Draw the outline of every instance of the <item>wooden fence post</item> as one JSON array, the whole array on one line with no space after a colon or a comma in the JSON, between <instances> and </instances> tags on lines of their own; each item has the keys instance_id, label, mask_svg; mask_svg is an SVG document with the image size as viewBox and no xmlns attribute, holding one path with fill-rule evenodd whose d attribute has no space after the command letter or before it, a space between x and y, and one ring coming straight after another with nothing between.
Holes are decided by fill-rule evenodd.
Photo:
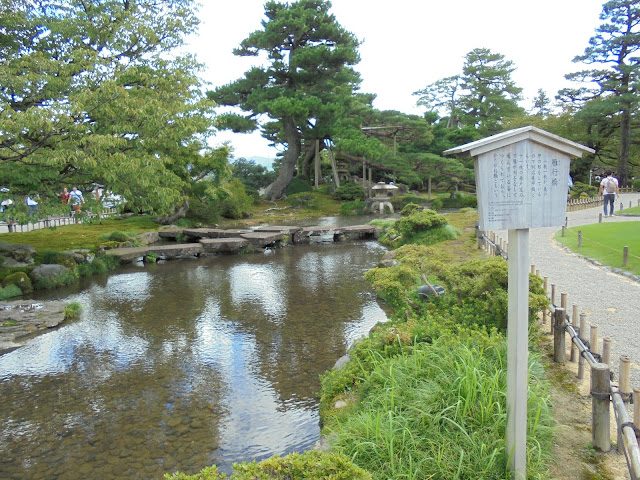
<instances>
[{"instance_id":1,"label":"wooden fence post","mask_svg":"<svg viewBox=\"0 0 640 480\"><path fill-rule=\"evenodd\" d=\"M620 377L619 382L619 387L620 391L623 395L623 398L626 404L630 401L631 388L630 387L630 358L626 355L621 355L619 360L620 362L620 368L619 372Z\"/></svg>"},{"instance_id":2,"label":"wooden fence post","mask_svg":"<svg viewBox=\"0 0 640 480\"><path fill-rule=\"evenodd\" d=\"M551 296L550 300L552 305L555 306L555 296L556 286L555 284L551 284ZM554 322L551 315L550 316L550 333L553 333L554 326Z\"/></svg>"},{"instance_id":3,"label":"wooden fence post","mask_svg":"<svg viewBox=\"0 0 640 480\"><path fill-rule=\"evenodd\" d=\"M573 328L577 331L577 326L578 308L577 304L573 302L572 307L571 323ZM578 350L576 345L571 341L570 362L577 362L577 354Z\"/></svg>"},{"instance_id":4,"label":"wooden fence post","mask_svg":"<svg viewBox=\"0 0 640 480\"><path fill-rule=\"evenodd\" d=\"M611 390L610 383L610 371L609 366L601 363L596 363L591 370L592 419L592 443L595 450L603 452L607 452L611 449L610 430L610 394Z\"/></svg>"},{"instance_id":5,"label":"wooden fence post","mask_svg":"<svg viewBox=\"0 0 640 480\"><path fill-rule=\"evenodd\" d=\"M628 246L624 246L623 251L623 255L622 266L627 266L628 258L628 254L629 248Z\"/></svg>"},{"instance_id":6,"label":"wooden fence post","mask_svg":"<svg viewBox=\"0 0 640 480\"><path fill-rule=\"evenodd\" d=\"M545 296L548 292L548 276L544 276L543 279L543 288L545 292ZM546 324L547 314L547 309L544 309L543 312L543 324Z\"/></svg>"},{"instance_id":7,"label":"wooden fence post","mask_svg":"<svg viewBox=\"0 0 640 480\"><path fill-rule=\"evenodd\" d=\"M565 363L566 359L565 330L565 309L560 307L561 308L556 308L554 316L554 362L559 363Z\"/></svg>"},{"instance_id":8,"label":"wooden fence post","mask_svg":"<svg viewBox=\"0 0 640 480\"><path fill-rule=\"evenodd\" d=\"M577 247L581 247L582 245L582 231L578 231L578 240Z\"/></svg>"},{"instance_id":9,"label":"wooden fence post","mask_svg":"<svg viewBox=\"0 0 640 480\"><path fill-rule=\"evenodd\" d=\"M586 336L586 314L581 312L580 317L579 337L584 341ZM583 355L581 354L578 359L578 378L583 380L584 376L584 367L585 359Z\"/></svg>"},{"instance_id":10,"label":"wooden fence post","mask_svg":"<svg viewBox=\"0 0 640 480\"><path fill-rule=\"evenodd\" d=\"M610 338L609 338L608 338L603 339L602 359L602 363L609 365L610 365L611 340Z\"/></svg>"},{"instance_id":11,"label":"wooden fence post","mask_svg":"<svg viewBox=\"0 0 640 480\"><path fill-rule=\"evenodd\" d=\"M635 387L633 393L634 412L633 423L635 427L640 429L640 387Z\"/></svg>"},{"instance_id":12,"label":"wooden fence post","mask_svg":"<svg viewBox=\"0 0 640 480\"><path fill-rule=\"evenodd\" d=\"M591 325L590 330L590 350L592 354L597 354L599 353L598 344L598 326L596 325Z\"/></svg>"}]
</instances>

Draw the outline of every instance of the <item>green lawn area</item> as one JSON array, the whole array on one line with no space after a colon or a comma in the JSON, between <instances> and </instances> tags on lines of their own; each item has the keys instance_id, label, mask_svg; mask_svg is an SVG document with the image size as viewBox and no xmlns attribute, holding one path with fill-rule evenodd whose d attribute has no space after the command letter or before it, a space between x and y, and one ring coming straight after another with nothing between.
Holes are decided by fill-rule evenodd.
<instances>
[{"instance_id":1,"label":"green lawn area","mask_svg":"<svg viewBox=\"0 0 640 480\"><path fill-rule=\"evenodd\" d=\"M138 216L129 218L108 218L92 223L76 224L57 227L44 228L27 232L9 233L0 234L0 241L10 243L25 243L34 247L39 254L47 250L60 251L78 248L87 248L93 251L104 241L99 239L100 235L116 231L128 232L137 234L146 231L157 231L160 226L149 217Z\"/></svg>"},{"instance_id":2,"label":"green lawn area","mask_svg":"<svg viewBox=\"0 0 640 480\"><path fill-rule=\"evenodd\" d=\"M603 264L617 268L621 268L640 276L640 222L626 222L608 223L604 221L603 223L573 227L566 230L564 238L559 231L556 235L556 240L576 252L599 261ZM626 245L629 249L627 265L623 267L622 263L623 257L623 250ZM582 231L582 246L578 248L578 231Z\"/></svg>"},{"instance_id":3,"label":"green lawn area","mask_svg":"<svg viewBox=\"0 0 640 480\"><path fill-rule=\"evenodd\" d=\"M631 208L626 208L621 211L620 210L616 210L615 214L627 214L640 215L640 206L636 206Z\"/></svg>"}]
</instances>

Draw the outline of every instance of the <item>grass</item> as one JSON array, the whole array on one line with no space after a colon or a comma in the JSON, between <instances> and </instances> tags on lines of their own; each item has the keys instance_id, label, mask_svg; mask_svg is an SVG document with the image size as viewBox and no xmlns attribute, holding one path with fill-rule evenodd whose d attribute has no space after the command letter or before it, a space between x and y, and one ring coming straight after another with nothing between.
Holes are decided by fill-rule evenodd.
<instances>
[{"instance_id":1,"label":"grass","mask_svg":"<svg viewBox=\"0 0 640 480\"><path fill-rule=\"evenodd\" d=\"M504 433L506 429L506 343L498 336L492 339L460 341L453 337L443 337L408 353L387 359L371 354L375 359L373 369L358 389L360 398L357 407L332 423L329 429L335 436L334 448L352 459L358 465L373 473L375 479L415 479L432 478L465 479L470 478L501 479L506 477ZM535 357L531 360L528 431L528 470L530 478L543 477L552 432L549 408L540 378L544 371Z\"/></svg>"},{"instance_id":2,"label":"grass","mask_svg":"<svg viewBox=\"0 0 640 480\"><path fill-rule=\"evenodd\" d=\"M579 226L566 229L564 238L560 233L556 233L556 240L575 252L596 260L605 265L625 270L640 276L640 222L621 222L609 223L605 221L602 223ZM626 245L629 252L627 265L623 267L623 250ZM582 231L582 246L578 247L578 231Z\"/></svg>"},{"instance_id":3,"label":"grass","mask_svg":"<svg viewBox=\"0 0 640 480\"><path fill-rule=\"evenodd\" d=\"M47 250L52 251L62 251L66 250L84 248L96 251L97 247L104 242L100 237L115 231L123 231L135 234L158 229L159 225L149 217L143 216L137 216L126 219L118 218L104 219L100 222L39 229L27 232L15 233L5 233L0 235L0 240L12 244L24 243L29 244L40 253Z\"/></svg>"},{"instance_id":4,"label":"grass","mask_svg":"<svg viewBox=\"0 0 640 480\"><path fill-rule=\"evenodd\" d=\"M640 215L640 206L635 206L635 207L623 209L624 210L616 210L615 215L625 214Z\"/></svg>"}]
</instances>

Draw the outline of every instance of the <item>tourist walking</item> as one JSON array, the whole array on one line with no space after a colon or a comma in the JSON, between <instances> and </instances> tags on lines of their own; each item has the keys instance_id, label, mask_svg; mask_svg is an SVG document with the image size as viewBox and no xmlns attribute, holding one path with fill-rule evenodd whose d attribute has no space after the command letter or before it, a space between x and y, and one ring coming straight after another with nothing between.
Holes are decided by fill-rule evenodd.
<instances>
[{"instance_id":1,"label":"tourist walking","mask_svg":"<svg viewBox=\"0 0 640 480\"><path fill-rule=\"evenodd\" d=\"M25 201L26 204L28 208L29 215L30 217L35 215L38 209L38 202L30 196L26 196Z\"/></svg>"},{"instance_id":2,"label":"tourist walking","mask_svg":"<svg viewBox=\"0 0 640 480\"><path fill-rule=\"evenodd\" d=\"M75 214L81 213L82 205L85 201L83 197L82 193L75 185L69 195L69 199L71 203L73 211Z\"/></svg>"},{"instance_id":3,"label":"tourist walking","mask_svg":"<svg viewBox=\"0 0 640 480\"><path fill-rule=\"evenodd\" d=\"M619 195L619 182L613 175L613 171L606 171L605 173L606 177L602 179L599 190L599 194L604 196L604 217L613 216L614 206L614 201ZM607 214L608 210L610 214Z\"/></svg>"}]
</instances>

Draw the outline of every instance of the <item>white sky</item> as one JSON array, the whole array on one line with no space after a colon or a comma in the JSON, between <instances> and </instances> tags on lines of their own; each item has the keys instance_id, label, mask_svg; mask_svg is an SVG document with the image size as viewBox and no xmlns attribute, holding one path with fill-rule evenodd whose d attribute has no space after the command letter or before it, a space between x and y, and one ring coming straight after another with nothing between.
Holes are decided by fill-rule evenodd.
<instances>
[{"instance_id":1,"label":"white sky","mask_svg":"<svg viewBox=\"0 0 640 480\"><path fill-rule=\"evenodd\" d=\"M563 75L582 69L582 65L570 62L577 55L582 54L601 22L598 18L605 0L451 0L333 0L331 11L342 26L353 33L363 43L359 49L361 60L355 68L362 76L361 92L378 94L373 107L382 110L396 110L411 114L423 114L425 109L416 107L417 98L412 93L439 79L461 73L465 55L475 48L487 48L514 62L516 69L513 78L527 100L531 100L542 87L552 99L559 89L568 86ZM199 36L190 40L190 50L207 67L201 75L213 88L229 83L241 77L258 59L233 56L232 50L253 31L260 30L264 12L264 0L200 0L202 4L199 15L202 21ZM216 143L231 140L235 158L257 156L273 158L276 152L257 134L236 134L221 131L216 137Z\"/></svg>"}]
</instances>

